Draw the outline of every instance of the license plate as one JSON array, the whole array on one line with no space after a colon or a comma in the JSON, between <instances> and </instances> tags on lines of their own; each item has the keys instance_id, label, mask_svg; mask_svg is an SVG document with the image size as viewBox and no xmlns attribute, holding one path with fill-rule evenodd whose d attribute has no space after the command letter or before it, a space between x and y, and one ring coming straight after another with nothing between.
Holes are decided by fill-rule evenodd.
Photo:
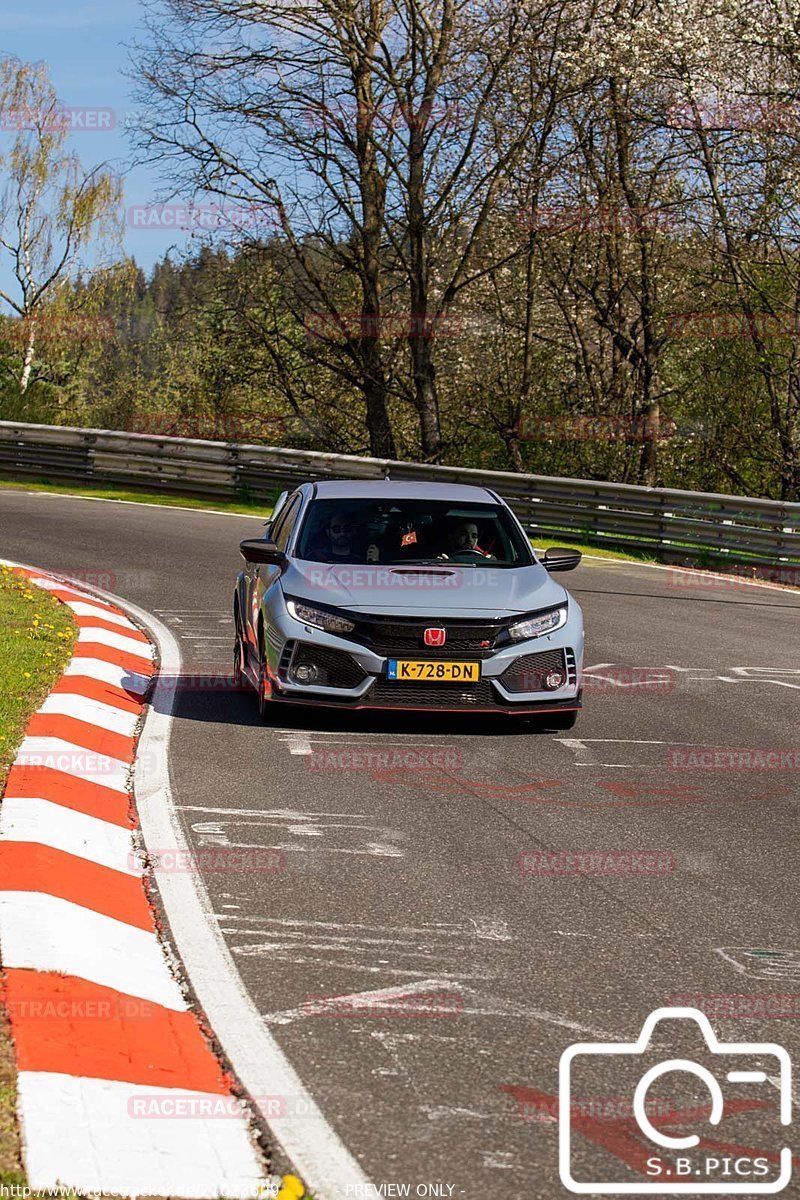
<instances>
[{"instance_id":1,"label":"license plate","mask_svg":"<svg viewBox=\"0 0 800 1200\"><path fill-rule=\"evenodd\" d=\"M402 660L388 660L388 680L400 681L453 682L477 682L480 678L480 662L473 662Z\"/></svg>"}]
</instances>

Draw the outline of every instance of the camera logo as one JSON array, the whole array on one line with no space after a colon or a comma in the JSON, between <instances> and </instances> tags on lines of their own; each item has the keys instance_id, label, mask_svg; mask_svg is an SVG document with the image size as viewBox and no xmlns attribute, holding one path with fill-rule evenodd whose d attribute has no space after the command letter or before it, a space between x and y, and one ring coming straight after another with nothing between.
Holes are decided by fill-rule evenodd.
<instances>
[{"instance_id":1,"label":"camera logo","mask_svg":"<svg viewBox=\"0 0 800 1200\"><path fill-rule=\"evenodd\" d=\"M686 1113L717 1128L730 1107L731 1112L772 1108L751 1085L763 1085L769 1089L768 1100L778 1089L780 1124L787 1127L791 1122L791 1062L787 1050L775 1043L721 1043L717 1038L706 1015L696 1008L660 1008L647 1017L638 1040L632 1043L578 1043L565 1049L559 1067L559 1168L562 1184L576 1194L772 1194L782 1191L790 1181L792 1170L791 1149L785 1146L770 1155L730 1147L731 1154L725 1157L719 1148L722 1143L693 1134L678 1136L663 1130L676 1125L667 1118L661 1121L662 1130L655 1128L648 1115L648 1091L664 1074L681 1072L695 1095L699 1081L708 1097L700 1110L695 1103ZM640 1077L632 1091L633 1122L643 1140L646 1177L641 1182L578 1180L573 1177L573 1117L577 1110L572 1099L577 1070L598 1071L600 1056L615 1056L618 1074L623 1067ZM684 1020L696 1023L705 1043L703 1055L720 1056L718 1073L688 1058L671 1058L656 1063L640 1074L636 1060L653 1054L651 1042L656 1025L663 1020ZM743 1085L748 1098L726 1102L721 1083L723 1079L734 1085Z\"/></svg>"}]
</instances>

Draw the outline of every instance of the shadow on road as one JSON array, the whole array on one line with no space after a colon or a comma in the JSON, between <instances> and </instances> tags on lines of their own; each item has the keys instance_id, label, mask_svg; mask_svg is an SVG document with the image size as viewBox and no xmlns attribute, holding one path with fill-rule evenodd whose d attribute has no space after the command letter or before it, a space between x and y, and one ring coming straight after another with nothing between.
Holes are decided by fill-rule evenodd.
<instances>
[{"instance_id":1,"label":"shadow on road","mask_svg":"<svg viewBox=\"0 0 800 1200\"><path fill-rule=\"evenodd\" d=\"M312 732L316 731L371 734L404 734L429 737L461 735L471 737L502 737L550 732L540 719L472 712L465 710L454 713L439 713L434 710L417 713L397 711L378 712L332 708L303 707L295 704L276 703L274 715L266 725L259 719L254 691L236 689L231 680L224 681L220 676L187 675L184 680L178 677L157 688L149 700L156 711L169 714L178 720Z\"/></svg>"}]
</instances>

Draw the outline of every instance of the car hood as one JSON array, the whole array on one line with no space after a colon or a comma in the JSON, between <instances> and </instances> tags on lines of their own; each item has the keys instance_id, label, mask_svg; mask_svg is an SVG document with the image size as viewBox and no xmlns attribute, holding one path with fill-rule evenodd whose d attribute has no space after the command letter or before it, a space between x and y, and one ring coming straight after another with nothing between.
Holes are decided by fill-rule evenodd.
<instances>
[{"instance_id":1,"label":"car hood","mask_svg":"<svg viewBox=\"0 0 800 1200\"><path fill-rule=\"evenodd\" d=\"M284 573L281 582L285 594L314 603L367 613L386 613L399 616L500 617L522 613L562 603L568 597L565 589L555 582L541 564L507 569L488 566L462 567L453 564L431 567L331 564L294 561Z\"/></svg>"}]
</instances>

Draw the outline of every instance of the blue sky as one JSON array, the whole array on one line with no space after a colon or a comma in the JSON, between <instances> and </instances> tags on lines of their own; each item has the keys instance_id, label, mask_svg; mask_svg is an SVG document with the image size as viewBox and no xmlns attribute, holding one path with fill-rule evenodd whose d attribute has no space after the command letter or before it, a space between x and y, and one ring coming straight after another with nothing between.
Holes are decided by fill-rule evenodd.
<instances>
[{"instance_id":1,"label":"blue sky","mask_svg":"<svg viewBox=\"0 0 800 1200\"><path fill-rule=\"evenodd\" d=\"M0 52L33 62L45 62L62 104L76 112L76 118L115 126L104 130L72 130L69 142L87 167L105 161L125 174L126 221L123 247L146 270L173 244L183 248L191 241L188 231L131 227L126 219L132 206L151 205L158 200L159 178L156 170L143 167L125 170L132 151L125 131L125 120L133 114L132 83L125 75L130 63L126 43L130 44L141 30L143 11L138 0L109 0L104 4L91 2L70 4L57 0L5 0L0 13ZM0 129L0 137L14 136Z\"/></svg>"}]
</instances>

